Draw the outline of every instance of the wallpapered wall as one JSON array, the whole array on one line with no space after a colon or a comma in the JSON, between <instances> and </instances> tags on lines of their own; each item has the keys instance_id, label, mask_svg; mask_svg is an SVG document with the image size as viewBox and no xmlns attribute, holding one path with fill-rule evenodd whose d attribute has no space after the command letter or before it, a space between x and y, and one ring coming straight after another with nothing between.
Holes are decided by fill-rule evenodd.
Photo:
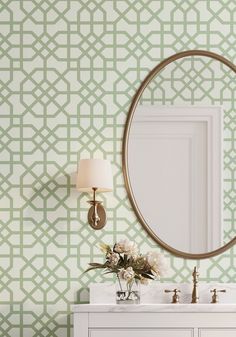
<instances>
[{"instance_id":1,"label":"wallpapered wall","mask_svg":"<svg viewBox=\"0 0 236 337\"><path fill-rule=\"evenodd\" d=\"M152 249L160 250L138 223L130 206L124 186L121 168L121 143L125 120L132 96L142 80L151 68L164 58L182 50L193 49L206 49L217 52L232 61L236 61L236 34L235 30L236 6L235 1L176 1L91 1L87 0L65 1L1 1L0 14L0 51L1 143L1 180L0 219L1 223L0 244L0 332L3 337L71 336L70 305L75 302L86 302L88 298L87 286L90 282L103 280L99 273L82 274L89 261L103 258L96 245L102 241L111 243L124 236L136 241L143 252ZM103 230L95 232L88 227L86 219L87 205L87 195L79 195L74 188L77 159L93 156L110 159L113 163L115 192L101 196L108 209L108 224ZM165 279L177 282L190 281L192 268L196 264L200 266L201 281L235 282L236 278L235 267L235 248L225 253L209 260L195 261L176 258L164 252L170 264L170 275Z\"/></svg>"}]
</instances>

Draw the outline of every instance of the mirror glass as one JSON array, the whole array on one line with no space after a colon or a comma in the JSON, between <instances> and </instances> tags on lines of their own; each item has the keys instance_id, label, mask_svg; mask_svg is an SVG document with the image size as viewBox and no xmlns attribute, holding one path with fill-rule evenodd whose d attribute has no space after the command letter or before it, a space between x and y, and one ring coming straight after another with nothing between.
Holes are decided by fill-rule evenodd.
<instances>
[{"instance_id":1,"label":"mirror glass","mask_svg":"<svg viewBox=\"0 0 236 337\"><path fill-rule=\"evenodd\" d=\"M173 61L160 71L148 84L143 91L133 114L128 136L126 157L131 196L148 231L161 242L175 250L190 254L204 254L218 249L236 237L236 193L235 189L236 179L236 110L236 90L235 71L221 62L209 57L196 55L186 57Z\"/></svg>"}]
</instances>

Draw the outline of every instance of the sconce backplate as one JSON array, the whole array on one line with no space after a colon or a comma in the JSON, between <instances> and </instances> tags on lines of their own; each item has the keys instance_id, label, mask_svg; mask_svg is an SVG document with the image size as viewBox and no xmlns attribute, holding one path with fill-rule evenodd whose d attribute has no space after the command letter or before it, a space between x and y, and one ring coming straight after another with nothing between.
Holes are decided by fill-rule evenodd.
<instances>
[{"instance_id":1,"label":"sconce backplate","mask_svg":"<svg viewBox=\"0 0 236 337\"><path fill-rule=\"evenodd\" d=\"M90 225L94 230L98 230L103 228L105 226L106 222L106 213L104 207L100 204L98 204L97 207L97 213L100 219L96 226L92 218L94 210L94 209L93 205L92 208L91 206L88 212L88 221Z\"/></svg>"}]
</instances>

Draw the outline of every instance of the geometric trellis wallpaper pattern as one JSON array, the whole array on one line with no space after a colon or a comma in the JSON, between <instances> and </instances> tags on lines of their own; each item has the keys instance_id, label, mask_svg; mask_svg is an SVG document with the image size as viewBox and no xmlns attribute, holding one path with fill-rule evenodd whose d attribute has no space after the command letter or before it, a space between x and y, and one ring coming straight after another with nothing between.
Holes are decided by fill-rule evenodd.
<instances>
[{"instance_id":1,"label":"geometric trellis wallpaper pattern","mask_svg":"<svg viewBox=\"0 0 236 337\"><path fill-rule=\"evenodd\" d=\"M127 198L121 170L121 143L125 120L132 96L149 70L163 59L179 51L190 49L207 49L218 53L235 62L236 58L236 36L235 27L236 5L234 1L171 0L167 1L117 1L103 0L49 1L12 0L1 1L0 12L0 145L1 160L0 179L0 227L0 334L5 337L72 336L70 309L71 303L88 301L88 284L92 281L102 281L102 276L98 273L82 274L89 260L102 258L97 246L100 241L111 243L124 236L134 239L141 247L142 251L150 249L161 250L148 236L137 221ZM109 195L101 195L108 210L108 224L103 230L95 232L88 227L86 220L87 196L78 194L75 190L75 174L78 157L105 157L112 160L115 190ZM232 248L223 254L208 260L194 261L176 258L164 251L172 269L167 279L178 282L190 280L192 267L196 264L200 266L202 281L234 282L236 278L235 264L236 250Z\"/></svg>"}]
</instances>

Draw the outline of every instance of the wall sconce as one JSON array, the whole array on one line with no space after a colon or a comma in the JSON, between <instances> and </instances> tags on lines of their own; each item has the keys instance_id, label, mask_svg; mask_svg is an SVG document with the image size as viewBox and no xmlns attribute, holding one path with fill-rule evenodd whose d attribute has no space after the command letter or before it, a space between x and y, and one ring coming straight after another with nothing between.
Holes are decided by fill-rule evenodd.
<instances>
[{"instance_id":1,"label":"wall sconce","mask_svg":"<svg viewBox=\"0 0 236 337\"><path fill-rule=\"evenodd\" d=\"M98 159L83 159L79 161L79 165L77 175L77 190L81 192L93 193L93 200L87 202L92 205L88 212L88 221L91 227L96 230L100 229L104 227L106 223L106 213L101 201L96 201L96 192L107 192L112 191L113 187L113 180L112 176L111 165L108 160Z\"/></svg>"}]
</instances>

